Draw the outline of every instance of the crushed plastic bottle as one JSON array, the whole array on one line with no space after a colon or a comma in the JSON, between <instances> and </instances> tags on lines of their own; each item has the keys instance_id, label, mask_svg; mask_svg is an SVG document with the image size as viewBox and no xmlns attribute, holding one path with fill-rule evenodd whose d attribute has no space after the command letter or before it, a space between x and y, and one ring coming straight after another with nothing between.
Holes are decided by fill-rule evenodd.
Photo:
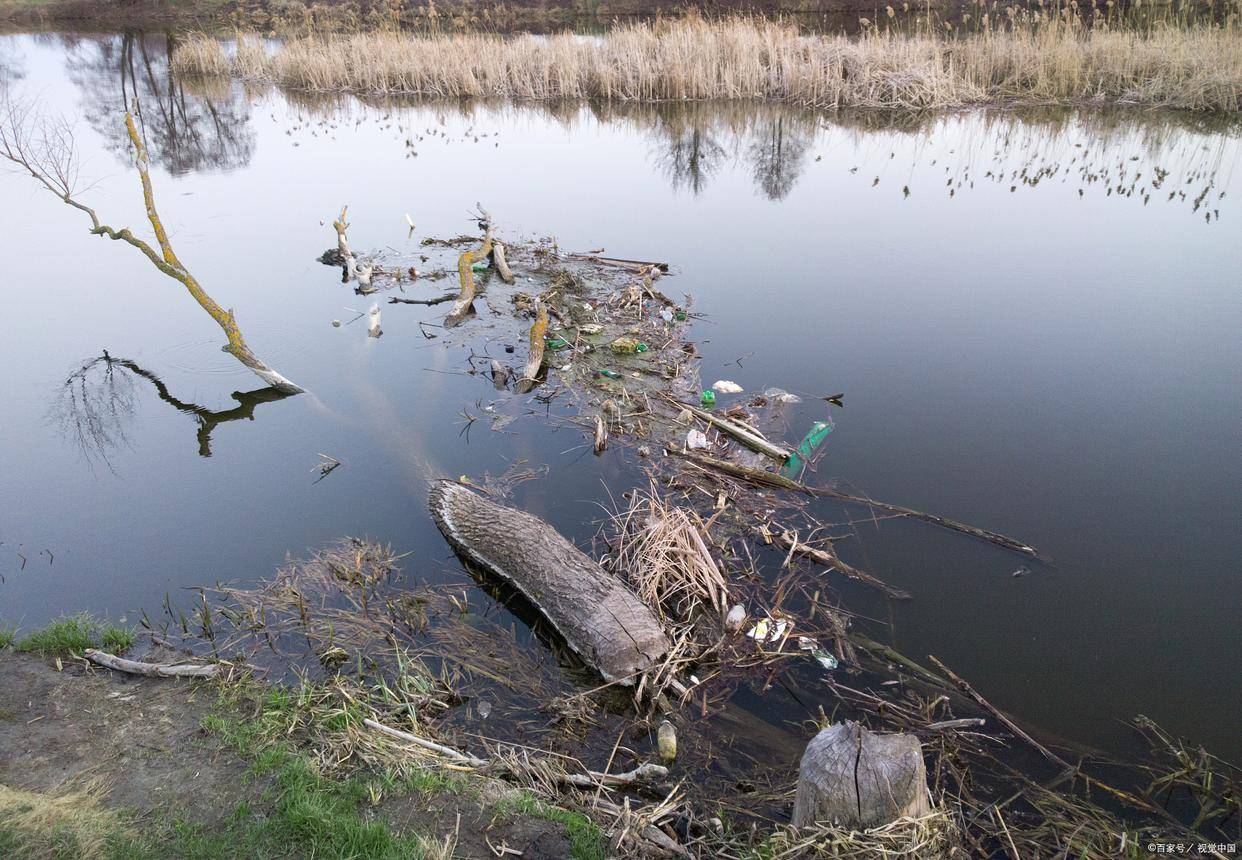
<instances>
[{"instance_id":1,"label":"crushed plastic bottle","mask_svg":"<svg viewBox=\"0 0 1242 860\"><path fill-rule=\"evenodd\" d=\"M708 408L714 407L716 400L715 392L709 389L702 391L700 398L700 402L703 407Z\"/></svg>"}]
</instances>

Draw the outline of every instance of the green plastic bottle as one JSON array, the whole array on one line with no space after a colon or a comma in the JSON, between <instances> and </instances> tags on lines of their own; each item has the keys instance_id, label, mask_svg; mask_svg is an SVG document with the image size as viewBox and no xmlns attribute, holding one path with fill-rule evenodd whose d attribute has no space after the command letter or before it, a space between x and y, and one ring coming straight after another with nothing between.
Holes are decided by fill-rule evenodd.
<instances>
[{"instance_id":1,"label":"green plastic bottle","mask_svg":"<svg viewBox=\"0 0 1242 860\"><path fill-rule=\"evenodd\" d=\"M708 408L714 407L716 400L715 392L711 390L704 390L700 396L700 402L703 407Z\"/></svg>"}]
</instances>

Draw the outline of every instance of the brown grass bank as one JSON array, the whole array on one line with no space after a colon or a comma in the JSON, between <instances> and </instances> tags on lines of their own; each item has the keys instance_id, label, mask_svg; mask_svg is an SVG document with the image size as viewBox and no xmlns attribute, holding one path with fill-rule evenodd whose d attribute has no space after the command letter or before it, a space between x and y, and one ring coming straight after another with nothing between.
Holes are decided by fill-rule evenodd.
<instances>
[{"instance_id":1,"label":"brown grass bank","mask_svg":"<svg viewBox=\"0 0 1242 860\"><path fill-rule=\"evenodd\" d=\"M1242 28L1235 13L1221 23L1154 27L1142 31L1110 25L1101 15L1093 22L1071 9L1024 12L981 6L969 32L929 25L911 33L869 25L861 37L808 35L790 23L752 16L709 21L695 15L677 20L623 24L599 37L465 34L420 35L390 32L298 37L270 47L253 35L239 34L232 51L214 37L191 37L174 55L174 67L181 73L236 76L302 89L448 97L500 97L520 99L592 98L627 101L726 99L768 99L818 107L854 106L923 109L1006 102L1124 104L1235 112L1242 106Z\"/></svg>"}]
</instances>

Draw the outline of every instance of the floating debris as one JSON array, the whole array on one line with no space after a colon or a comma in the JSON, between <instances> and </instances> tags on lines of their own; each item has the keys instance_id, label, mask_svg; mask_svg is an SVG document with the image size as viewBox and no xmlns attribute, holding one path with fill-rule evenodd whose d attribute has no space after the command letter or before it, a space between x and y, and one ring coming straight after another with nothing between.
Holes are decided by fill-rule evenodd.
<instances>
[{"instance_id":1,"label":"floating debris","mask_svg":"<svg viewBox=\"0 0 1242 860\"><path fill-rule=\"evenodd\" d=\"M790 623L783 619L761 619L747 632L747 636L760 642L774 642L779 640L785 635Z\"/></svg>"},{"instance_id":2,"label":"floating debris","mask_svg":"<svg viewBox=\"0 0 1242 860\"><path fill-rule=\"evenodd\" d=\"M712 389L716 392L726 394L735 394L740 393L744 390L739 384L729 380L719 380L712 384Z\"/></svg>"},{"instance_id":3,"label":"floating debris","mask_svg":"<svg viewBox=\"0 0 1242 860\"><path fill-rule=\"evenodd\" d=\"M802 402L802 398L779 388L773 387L763 390L763 395L770 400L781 403L798 403Z\"/></svg>"},{"instance_id":4,"label":"floating debris","mask_svg":"<svg viewBox=\"0 0 1242 860\"><path fill-rule=\"evenodd\" d=\"M706 436L703 432L696 429L690 429L687 434L686 441L687 449L694 450L706 449L710 447L710 443Z\"/></svg>"}]
</instances>

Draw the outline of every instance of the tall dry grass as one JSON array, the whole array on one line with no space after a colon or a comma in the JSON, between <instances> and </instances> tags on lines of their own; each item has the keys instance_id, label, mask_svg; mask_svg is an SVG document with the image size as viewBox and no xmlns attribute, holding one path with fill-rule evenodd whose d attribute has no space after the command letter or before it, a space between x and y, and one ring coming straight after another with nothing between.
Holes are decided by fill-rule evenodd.
<instances>
[{"instance_id":1,"label":"tall dry grass","mask_svg":"<svg viewBox=\"0 0 1242 860\"><path fill-rule=\"evenodd\" d=\"M231 75L302 89L448 97L636 100L771 99L818 107L858 106L921 109L1004 102L1074 103L1093 102L1228 111L1242 108L1242 29L1233 13L1222 22L1155 26L1140 30L1082 17L1074 8L1003 13L983 7L970 32L925 25L916 32L868 25L861 37L810 35L788 22L754 17L709 20L695 15L675 20L623 24L600 37L467 34L407 34L389 31L343 35L307 35L269 46L252 35L239 34L232 52L212 36L191 37L173 56L178 73Z\"/></svg>"}]
</instances>

